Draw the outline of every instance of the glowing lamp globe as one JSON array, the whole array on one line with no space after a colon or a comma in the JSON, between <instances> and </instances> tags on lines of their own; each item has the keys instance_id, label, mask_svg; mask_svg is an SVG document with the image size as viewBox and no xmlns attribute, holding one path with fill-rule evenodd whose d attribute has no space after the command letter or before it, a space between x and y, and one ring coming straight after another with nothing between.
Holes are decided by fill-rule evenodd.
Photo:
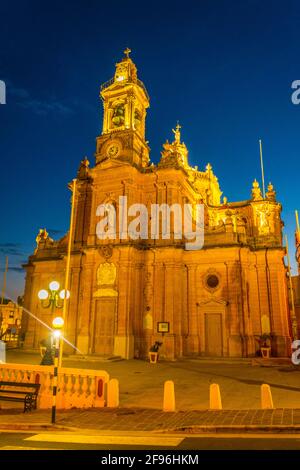
<instances>
[{"instance_id":1,"label":"glowing lamp globe","mask_svg":"<svg viewBox=\"0 0 300 470\"><path fill-rule=\"evenodd\" d=\"M52 325L54 329L58 329L58 330L63 328L64 324L64 319L61 317L57 317L53 319L52 324Z\"/></svg>"},{"instance_id":2,"label":"glowing lamp globe","mask_svg":"<svg viewBox=\"0 0 300 470\"><path fill-rule=\"evenodd\" d=\"M40 290L38 293L38 298L41 300L46 300L48 297L49 296L48 291L43 289L44 290Z\"/></svg>"},{"instance_id":3,"label":"glowing lamp globe","mask_svg":"<svg viewBox=\"0 0 300 470\"><path fill-rule=\"evenodd\" d=\"M65 291L64 288L59 294L60 297L63 301L65 298L68 299L70 298L70 294L69 290ZM66 295L65 293L66 291Z\"/></svg>"},{"instance_id":4,"label":"glowing lamp globe","mask_svg":"<svg viewBox=\"0 0 300 470\"><path fill-rule=\"evenodd\" d=\"M49 285L49 289L52 291L58 291L60 287L60 286L59 282L55 281L52 281Z\"/></svg>"}]
</instances>

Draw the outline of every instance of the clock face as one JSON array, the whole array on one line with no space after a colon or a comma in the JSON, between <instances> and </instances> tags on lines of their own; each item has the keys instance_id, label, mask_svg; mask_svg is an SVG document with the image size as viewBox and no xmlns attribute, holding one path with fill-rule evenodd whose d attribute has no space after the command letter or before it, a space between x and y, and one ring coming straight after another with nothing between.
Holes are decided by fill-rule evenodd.
<instances>
[{"instance_id":1,"label":"clock face","mask_svg":"<svg viewBox=\"0 0 300 470\"><path fill-rule=\"evenodd\" d=\"M112 143L107 149L107 156L113 158L117 156L119 152L119 147L116 143Z\"/></svg>"}]
</instances>

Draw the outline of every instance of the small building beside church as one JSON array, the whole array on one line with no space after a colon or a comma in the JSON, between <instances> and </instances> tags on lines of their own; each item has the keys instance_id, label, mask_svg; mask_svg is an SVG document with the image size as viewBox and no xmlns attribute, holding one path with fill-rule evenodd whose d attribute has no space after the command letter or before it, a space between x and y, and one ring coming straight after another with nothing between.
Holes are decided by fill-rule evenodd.
<instances>
[{"instance_id":1,"label":"small building beside church","mask_svg":"<svg viewBox=\"0 0 300 470\"><path fill-rule=\"evenodd\" d=\"M163 144L159 164L150 161L150 150L146 137L146 116L150 101L144 84L138 79L136 67L127 50L124 58L117 64L114 77L102 85L100 93L104 109L102 133L96 139L95 162L91 165L86 157L80 164L77 176L71 260L70 289L64 333L69 342L75 345L82 354L144 358L155 341L163 342L160 354L169 360L185 356L238 357L255 357L259 348L257 338L264 333L272 333L272 356L286 356L290 354L291 339L286 272L282 234L281 205L277 200L274 188L270 183L264 198L256 179L249 191L249 197L243 201L231 202L223 197L218 179L210 163L199 161L199 168L189 165L188 147L182 140L182 133L179 125L173 130L174 139ZM197 250L187 250L185 237L178 238L173 224L169 238L163 238L163 227L159 228L160 238L129 238L119 203L120 197L126 197L127 205L142 204L148 209L154 204L204 206L204 246ZM43 322L51 326L53 315L59 315L59 310L44 309L38 297L39 290L46 288L53 279L64 286L68 240L69 234L57 241L50 238L46 230L41 230L37 238L37 247L25 266L26 274L24 306ZM103 204L111 205L122 223L118 223L115 238L99 239L97 229L101 216L98 209ZM22 326L26 330L25 349L38 348L47 331L40 322L26 315Z\"/></svg>"},{"instance_id":2,"label":"small building beside church","mask_svg":"<svg viewBox=\"0 0 300 470\"><path fill-rule=\"evenodd\" d=\"M15 341L19 332L21 325L23 309L21 305L18 305L9 300L3 299L3 303L0 303L0 339L4 340L8 342Z\"/></svg>"}]
</instances>

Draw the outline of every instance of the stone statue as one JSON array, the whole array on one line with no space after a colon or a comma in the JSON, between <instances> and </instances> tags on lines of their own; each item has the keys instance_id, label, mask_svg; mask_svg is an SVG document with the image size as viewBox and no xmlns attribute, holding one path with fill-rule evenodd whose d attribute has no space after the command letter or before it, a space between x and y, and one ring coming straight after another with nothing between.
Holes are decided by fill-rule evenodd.
<instances>
[{"instance_id":1,"label":"stone statue","mask_svg":"<svg viewBox=\"0 0 300 470\"><path fill-rule=\"evenodd\" d=\"M181 127L177 121L177 125L175 131L173 128L172 131L175 135L175 143L179 144L181 143L180 141L181 137L181 133L180 131Z\"/></svg>"},{"instance_id":2,"label":"stone statue","mask_svg":"<svg viewBox=\"0 0 300 470\"><path fill-rule=\"evenodd\" d=\"M271 182L270 184L269 182L268 189L268 190L266 194L266 198L271 201L276 201L276 190L275 192L274 187Z\"/></svg>"},{"instance_id":3,"label":"stone statue","mask_svg":"<svg viewBox=\"0 0 300 470\"><path fill-rule=\"evenodd\" d=\"M270 230L269 219L269 217L271 213L268 207L262 206L261 206L259 210L258 208L256 212L257 214L257 222L259 234L264 235L269 234Z\"/></svg>"},{"instance_id":4,"label":"stone statue","mask_svg":"<svg viewBox=\"0 0 300 470\"><path fill-rule=\"evenodd\" d=\"M78 178L83 178L83 179L87 177L88 175L90 162L89 161L86 156L81 162L78 171Z\"/></svg>"},{"instance_id":5,"label":"stone statue","mask_svg":"<svg viewBox=\"0 0 300 470\"><path fill-rule=\"evenodd\" d=\"M262 197L261 190L259 184L256 179L255 179L253 183L252 192L252 199L255 201L264 199Z\"/></svg>"},{"instance_id":6,"label":"stone statue","mask_svg":"<svg viewBox=\"0 0 300 470\"><path fill-rule=\"evenodd\" d=\"M44 229L40 229L38 234L36 238L36 242L38 246L40 242L45 241L48 239L49 235L45 227Z\"/></svg>"}]
</instances>

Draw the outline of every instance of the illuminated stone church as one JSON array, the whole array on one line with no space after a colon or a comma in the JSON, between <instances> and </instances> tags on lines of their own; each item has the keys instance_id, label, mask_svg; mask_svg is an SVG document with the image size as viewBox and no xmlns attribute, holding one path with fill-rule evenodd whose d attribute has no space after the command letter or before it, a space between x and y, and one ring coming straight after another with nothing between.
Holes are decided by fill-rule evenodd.
<instances>
[{"instance_id":1,"label":"illuminated stone church","mask_svg":"<svg viewBox=\"0 0 300 470\"><path fill-rule=\"evenodd\" d=\"M124 58L117 64L114 77L102 85L100 93L104 108L102 133L96 139L95 163L91 166L87 158L81 162L77 176L70 276L70 294L65 321L65 337L84 354L143 358L147 356L149 348L155 341L162 341L161 356L172 359L188 356L225 356L248 357L256 355L259 347L256 337L265 333L272 334L272 356L287 356L290 349L290 325L282 233L281 206L271 183L264 196L256 179L249 191L249 199L230 203L223 195L210 163L200 169L189 165L187 146L183 143L179 124L174 131L174 141L163 143L159 164L150 163L149 146L145 137L146 117L149 99L145 86L137 77L137 69L126 49ZM97 209L100 204L109 203L118 209L119 196L127 196L128 204L143 203L147 208L152 204L204 204L205 214L204 248L197 250L186 250L185 239L177 239L173 230L169 239L125 239L120 226L115 239L100 240L95 233L98 221ZM60 315L60 308L44 309L37 294L54 280L64 285L69 234L57 241L52 240L45 229L37 236L37 248L26 265L25 307L49 326L54 315ZM25 349L38 348L47 331L33 318L26 315L23 326L26 332Z\"/></svg>"}]
</instances>

